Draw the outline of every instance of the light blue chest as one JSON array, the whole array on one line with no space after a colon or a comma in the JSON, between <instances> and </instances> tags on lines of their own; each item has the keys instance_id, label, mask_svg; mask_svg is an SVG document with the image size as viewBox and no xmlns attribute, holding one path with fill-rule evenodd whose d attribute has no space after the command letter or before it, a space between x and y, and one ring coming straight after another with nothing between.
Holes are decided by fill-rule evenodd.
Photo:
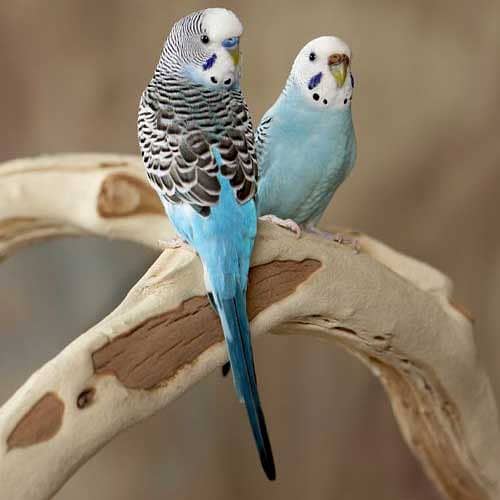
<instances>
[{"instance_id":1,"label":"light blue chest","mask_svg":"<svg viewBox=\"0 0 500 500\"><path fill-rule=\"evenodd\" d=\"M337 188L347 176L355 161L356 146L350 106L339 110L326 109L322 111L312 109L294 97L287 96L282 102L278 102L273 114L273 124L267 142L266 150L261 160L260 168L262 173L259 191L259 201L263 210L285 218L292 218L300 222L305 222L318 216L325 208Z\"/></svg>"}]
</instances>

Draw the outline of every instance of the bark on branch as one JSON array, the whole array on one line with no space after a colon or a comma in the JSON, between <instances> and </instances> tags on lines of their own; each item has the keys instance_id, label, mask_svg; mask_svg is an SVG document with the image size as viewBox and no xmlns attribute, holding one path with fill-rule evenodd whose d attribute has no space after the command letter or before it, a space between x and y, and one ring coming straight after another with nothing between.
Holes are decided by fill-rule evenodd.
<instances>
[{"instance_id":1,"label":"bark on branch","mask_svg":"<svg viewBox=\"0 0 500 500\"><path fill-rule=\"evenodd\" d=\"M448 279L429 266L404 256L367 237L361 236L362 253L356 255L351 249L309 235L297 240L287 231L261 223L252 266L248 301L253 335L299 333L333 340L361 359L383 383L406 441L447 499L500 499L500 438L497 410L488 378L478 360L471 321L451 300L452 286ZM81 336L39 370L0 409L0 498L38 500L49 498L93 454L120 431L156 412L227 359L218 320L205 298L200 262L194 253L181 249L165 251L114 312ZM5 255L24 243L61 234L99 234L138 241L154 247L158 239L169 237L168 225L141 177L137 160L94 156L54 158L0 166L0 251ZM106 185L112 194L102 194ZM34 195L28 203L26 193Z\"/></svg>"},{"instance_id":2,"label":"bark on branch","mask_svg":"<svg viewBox=\"0 0 500 500\"><path fill-rule=\"evenodd\" d=\"M158 238L168 239L174 236L159 200L144 180L144 169L139 158L132 156L101 154L82 154L78 155L60 155L10 161L0 165L0 260L22 246L53 237L94 235L134 241L157 248Z\"/></svg>"}]
</instances>

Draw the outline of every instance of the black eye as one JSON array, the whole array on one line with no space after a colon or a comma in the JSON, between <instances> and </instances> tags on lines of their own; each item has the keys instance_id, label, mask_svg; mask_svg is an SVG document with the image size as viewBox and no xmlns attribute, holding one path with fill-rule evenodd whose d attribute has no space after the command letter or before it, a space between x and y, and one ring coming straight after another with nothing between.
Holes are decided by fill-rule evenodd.
<instances>
[{"instance_id":1,"label":"black eye","mask_svg":"<svg viewBox=\"0 0 500 500\"><path fill-rule=\"evenodd\" d=\"M208 36L205 34L201 36L201 40L203 44L208 44L210 40Z\"/></svg>"},{"instance_id":2,"label":"black eye","mask_svg":"<svg viewBox=\"0 0 500 500\"><path fill-rule=\"evenodd\" d=\"M312 51L309 55L309 60L312 61L316 60L316 54L313 52Z\"/></svg>"}]
</instances>

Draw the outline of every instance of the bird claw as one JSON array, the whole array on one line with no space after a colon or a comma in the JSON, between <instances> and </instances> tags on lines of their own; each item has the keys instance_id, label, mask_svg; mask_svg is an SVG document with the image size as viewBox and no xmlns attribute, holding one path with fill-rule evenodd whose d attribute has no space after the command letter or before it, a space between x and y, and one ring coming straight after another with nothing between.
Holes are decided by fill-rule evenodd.
<instances>
[{"instance_id":1,"label":"bird claw","mask_svg":"<svg viewBox=\"0 0 500 500\"><path fill-rule=\"evenodd\" d=\"M355 254L356 254L360 253L361 247L359 240L355 238L351 238L347 237L341 233L334 233L333 236L333 241L335 241L342 245L350 245L352 248Z\"/></svg>"},{"instance_id":2,"label":"bird claw","mask_svg":"<svg viewBox=\"0 0 500 500\"><path fill-rule=\"evenodd\" d=\"M260 216L260 220L268 222L277 225L286 229L290 231L295 235L297 239L301 237L302 233L302 229L294 220L290 219L282 219L276 216L269 214L271 215Z\"/></svg>"},{"instance_id":3,"label":"bird claw","mask_svg":"<svg viewBox=\"0 0 500 500\"><path fill-rule=\"evenodd\" d=\"M342 233L331 233L319 230L319 229L313 226L309 226L311 227L307 227L307 231L314 234L321 236L329 240L333 241L342 245L348 245L352 247L354 253L358 254L361 250L361 246L359 240L355 238L347 237Z\"/></svg>"},{"instance_id":4,"label":"bird claw","mask_svg":"<svg viewBox=\"0 0 500 500\"><path fill-rule=\"evenodd\" d=\"M160 240L158 241L158 245L162 250L169 249L177 249L182 248L192 250L190 246L180 238L176 237L169 240Z\"/></svg>"}]
</instances>

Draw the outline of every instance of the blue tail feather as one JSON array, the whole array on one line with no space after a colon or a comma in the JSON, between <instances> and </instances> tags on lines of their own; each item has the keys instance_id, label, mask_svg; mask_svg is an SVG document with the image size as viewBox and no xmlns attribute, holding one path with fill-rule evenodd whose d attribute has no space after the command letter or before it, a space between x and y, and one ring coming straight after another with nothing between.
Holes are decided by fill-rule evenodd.
<instances>
[{"instance_id":1,"label":"blue tail feather","mask_svg":"<svg viewBox=\"0 0 500 500\"><path fill-rule=\"evenodd\" d=\"M270 443L258 393L252 352L250 331L246 308L246 291L250 257L256 232L256 210L253 201L240 205L234 195L229 180L220 175L221 193L219 203L212 207L210 216L205 218L181 205L169 204L165 205L169 217L179 234L195 248L203 263L205 274L205 282L210 302L219 315L225 336L237 394L245 406L264 470L270 481L275 479L275 467Z\"/></svg>"},{"instance_id":2,"label":"blue tail feather","mask_svg":"<svg viewBox=\"0 0 500 500\"><path fill-rule=\"evenodd\" d=\"M276 476L273 456L264 416L259 398L252 351L250 331L247 317L245 296L240 287L236 287L234 298L219 300L216 293L214 293L216 303L226 339L235 388L240 399L245 405L249 420L259 453L261 462L268 479L274 480Z\"/></svg>"}]
</instances>

